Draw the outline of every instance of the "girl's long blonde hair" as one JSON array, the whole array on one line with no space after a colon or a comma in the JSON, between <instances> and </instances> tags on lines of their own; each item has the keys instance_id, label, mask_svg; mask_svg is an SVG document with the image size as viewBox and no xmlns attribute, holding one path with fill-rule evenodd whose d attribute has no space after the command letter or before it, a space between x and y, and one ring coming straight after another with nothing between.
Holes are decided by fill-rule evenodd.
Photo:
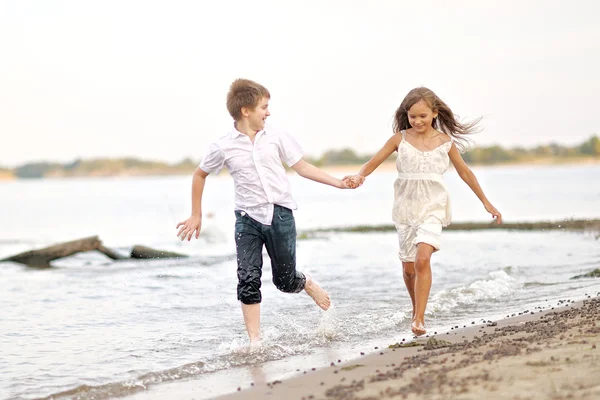
<instances>
[{"instance_id":1,"label":"girl's long blonde hair","mask_svg":"<svg viewBox=\"0 0 600 400\"><path fill-rule=\"evenodd\" d=\"M399 132L411 128L408 118L408 112L412 106L422 100L434 111L438 113L438 117L433 119L432 127L452 137L457 147L461 153L467 150L472 142L467 136L479 132L478 124L481 120L481 117L469 122L459 122L458 119L447 104L443 101L430 89L424 87L420 87L411 90L405 97L395 113L393 126L394 132Z\"/></svg>"}]
</instances>

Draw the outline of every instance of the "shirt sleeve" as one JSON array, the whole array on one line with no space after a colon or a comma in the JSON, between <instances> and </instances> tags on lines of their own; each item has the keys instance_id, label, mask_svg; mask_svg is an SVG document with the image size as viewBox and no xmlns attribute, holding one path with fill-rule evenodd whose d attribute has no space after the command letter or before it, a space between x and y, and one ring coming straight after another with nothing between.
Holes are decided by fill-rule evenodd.
<instances>
[{"instance_id":1,"label":"shirt sleeve","mask_svg":"<svg viewBox=\"0 0 600 400\"><path fill-rule=\"evenodd\" d=\"M217 143L212 143L209 147L202 159L198 167L208 174L213 173L216 175L220 172L224 165L225 158L223 152Z\"/></svg>"},{"instance_id":2,"label":"shirt sleeve","mask_svg":"<svg viewBox=\"0 0 600 400\"><path fill-rule=\"evenodd\" d=\"M292 166L302 159L303 155L303 151L301 147L295 139L290 135L286 133L279 133L279 148L280 156L282 160L286 165L290 167Z\"/></svg>"}]
</instances>

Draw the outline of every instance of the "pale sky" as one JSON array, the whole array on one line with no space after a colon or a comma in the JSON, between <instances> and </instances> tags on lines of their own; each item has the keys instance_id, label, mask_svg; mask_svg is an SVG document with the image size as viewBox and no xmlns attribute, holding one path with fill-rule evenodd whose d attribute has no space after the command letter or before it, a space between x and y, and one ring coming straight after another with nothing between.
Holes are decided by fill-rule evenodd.
<instances>
[{"instance_id":1,"label":"pale sky","mask_svg":"<svg viewBox=\"0 0 600 400\"><path fill-rule=\"evenodd\" d=\"M324 150L351 147L361 154L377 151L391 134L392 115L407 92L414 87L426 86L435 91L460 117L483 117L483 132L473 137L478 145L529 146L553 141L573 145L600 131L598 115L600 86L600 1L457 1L376 1L324 0L292 1L172 1L104 1L1 0L0 9L0 166L15 166L25 162L43 160L64 162L79 158L131 156L173 162L189 157L199 160L208 144L229 131L232 124L224 103L228 86L235 78L244 77L263 83L272 93L270 124L285 129L298 139L307 155L320 155Z\"/></svg>"}]
</instances>

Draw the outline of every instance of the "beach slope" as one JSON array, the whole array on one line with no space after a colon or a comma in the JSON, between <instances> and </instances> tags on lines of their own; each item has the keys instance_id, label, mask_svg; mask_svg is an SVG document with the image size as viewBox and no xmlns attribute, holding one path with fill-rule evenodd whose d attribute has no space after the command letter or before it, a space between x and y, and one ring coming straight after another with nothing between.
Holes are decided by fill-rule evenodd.
<instances>
[{"instance_id":1,"label":"beach slope","mask_svg":"<svg viewBox=\"0 0 600 400\"><path fill-rule=\"evenodd\" d=\"M600 298L595 297L579 302L563 301L548 309L525 310L520 315L495 322L489 321L462 327L404 344L392 344L386 349L378 350L346 363L339 363L335 359L330 367L314 371L306 371L299 376L283 381L265 382L219 398L232 400L273 399L300 399L367 400L395 398L404 399L570 399L600 399Z\"/></svg>"}]
</instances>

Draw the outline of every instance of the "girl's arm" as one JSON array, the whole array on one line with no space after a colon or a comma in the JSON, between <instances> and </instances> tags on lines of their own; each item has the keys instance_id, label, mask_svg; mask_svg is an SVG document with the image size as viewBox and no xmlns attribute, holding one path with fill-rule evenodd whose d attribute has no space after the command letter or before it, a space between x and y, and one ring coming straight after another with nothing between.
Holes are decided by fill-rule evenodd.
<instances>
[{"instance_id":1,"label":"girl's arm","mask_svg":"<svg viewBox=\"0 0 600 400\"><path fill-rule=\"evenodd\" d=\"M389 138L382 148L368 161L363 165L359 171L358 175L365 177L369 175L387 159L393 152L397 150L399 144L402 138L401 134L395 134Z\"/></svg>"},{"instance_id":2,"label":"girl's arm","mask_svg":"<svg viewBox=\"0 0 600 400\"><path fill-rule=\"evenodd\" d=\"M502 223L502 218L501 214L488 200L479 184L475 175L465 163L458 150L454 144L452 144L449 154L450 159L460 177L471 189L483 204L486 210L495 217L498 224Z\"/></svg>"},{"instance_id":3,"label":"girl's arm","mask_svg":"<svg viewBox=\"0 0 600 400\"><path fill-rule=\"evenodd\" d=\"M382 148L368 161L362 166L357 175L348 176L343 179L347 182L352 182L356 186L361 186L365 178L369 175L387 159L393 152L397 150L399 144L403 137L399 134L395 134L389 138Z\"/></svg>"}]
</instances>

